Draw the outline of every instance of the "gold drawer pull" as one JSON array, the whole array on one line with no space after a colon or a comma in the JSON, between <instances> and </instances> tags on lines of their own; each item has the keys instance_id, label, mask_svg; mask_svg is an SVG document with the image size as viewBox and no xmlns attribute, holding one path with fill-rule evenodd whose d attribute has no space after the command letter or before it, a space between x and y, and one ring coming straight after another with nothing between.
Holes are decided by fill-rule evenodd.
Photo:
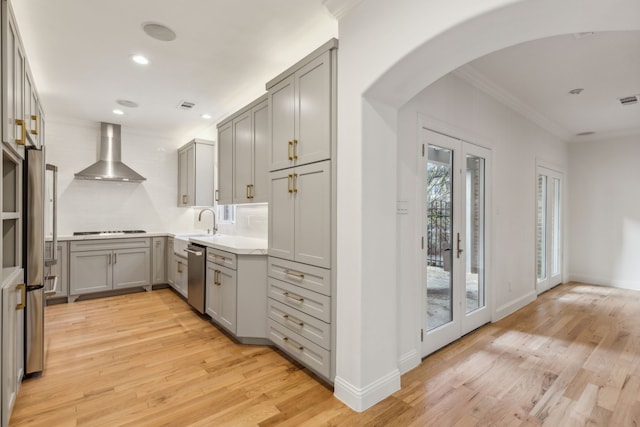
<instances>
[{"instance_id":1,"label":"gold drawer pull","mask_svg":"<svg viewBox=\"0 0 640 427\"><path fill-rule=\"evenodd\" d=\"M295 138L293 141L293 160L297 160L298 159L297 150L298 142Z\"/></svg>"},{"instance_id":2,"label":"gold drawer pull","mask_svg":"<svg viewBox=\"0 0 640 427\"><path fill-rule=\"evenodd\" d=\"M293 276L302 280L305 277L304 274L292 271L293 270L285 269L284 272L285 275Z\"/></svg>"},{"instance_id":3,"label":"gold drawer pull","mask_svg":"<svg viewBox=\"0 0 640 427\"><path fill-rule=\"evenodd\" d=\"M21 310L25 308L26 304L26 284L20 284L16 285L16 290L21 292L21 303L17 304L16 306L16 310Z\"/></svg>"},{"instance_id":4,"label":"gold drawer pull","mask_svg":"<svg viewBox=\"0 0 640 427\"><path fill-rule=\"evenodd\" d=\"M21 126L21 139L16 139L16 144L24 146L25 144L26 146L26 124L24 120L20 119L16 119L15 122L17 126Z\"/></svg>"},{"instance_id":5,"label":"gold drawer pull","mask_svg":"<svg viewBox=\"0 0 640 427\"><path fill-rule=\"evenodd\" d=\"M288 141L288 160L293 160L293 157L291 153L293 145L293 141Z\"/></svg>"},{"instance_id":6,"label":"gold drawer pull","mask_svg":"<svg viewBox=\"0 0 640 427\"><path fill-rule=\"evenodd\" d=\"M284 317L283 318L288 321L295 324L300 327L304 327L304 323L299 321L298 320L293 318L286 314L282 316Z\"/></svg>"},{"instance_id":7,"label":"gold drawer pull","mask_svg":"<svg viewBox=\"0 0 640 427\"><path fill-rule=\"evenodd\" d=\"M188 195L182 195L182 204L187 204L188 202Z\"/></svg>"},{"instance_id":8,"label":"gold drawer pull","mask_svg":"<svg viewBox=\"0 0 640 427\"><path fill-rule=\"evenodd\" d=\"M300 351L304 351L304 347L296 343L292 340L291 341L288 337L284 337L283 340L285 343Z\"/></svg>"},{"instance_id":9,"label":"gold drawer pull","mask_svg":"<svg viewBox=\"0 0 640 427\"><path fill-rule=\"evenodd\" d=\"M299 302L304 302L304 298L296 295L291 294L288 292L283 292L283 295L287 298L292 299Z\"/></svg>"},{"instance_id":10,"label":"gold drawer pull","mask_svg":"<svg viewBox=\"0 0 640 427\"><path fill-rule=\"evenodd\" d=\"M38 135L39 133L39 120L37 115L31 115L31 119L35 122L35 129L31 130L31 133L35 135Z\"/></svg>"},{"instance_id":11,"label":"gold drawer pull","mask_svg":"<svg viewBox=\"0 0 640 427\"><path fill-rule=\"evenodd\" d=\"M289 193L293 193L292 185L293 179L293 174L288 174L288 191Z\"/></svg>"}]
</instances>

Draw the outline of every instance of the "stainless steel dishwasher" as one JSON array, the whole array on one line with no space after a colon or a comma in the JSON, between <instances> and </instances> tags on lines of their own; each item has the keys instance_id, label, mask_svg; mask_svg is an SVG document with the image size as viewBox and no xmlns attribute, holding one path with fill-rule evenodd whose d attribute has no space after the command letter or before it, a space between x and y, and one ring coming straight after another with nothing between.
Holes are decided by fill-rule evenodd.
<instances>
[{"instance_id":1,"label":"stainless steel dishwasher","mask_svg":"<svg viewBox=\"0 0 640 427\"><path fill-rule=\"evenodd\" d=\"M185 251L188 253L188 288L187 301L193 308L202 314L205 314L205 291L206 287L205 283L206 267L206 251L205 247L190 243Z\"/></svg>"}]
</instances>

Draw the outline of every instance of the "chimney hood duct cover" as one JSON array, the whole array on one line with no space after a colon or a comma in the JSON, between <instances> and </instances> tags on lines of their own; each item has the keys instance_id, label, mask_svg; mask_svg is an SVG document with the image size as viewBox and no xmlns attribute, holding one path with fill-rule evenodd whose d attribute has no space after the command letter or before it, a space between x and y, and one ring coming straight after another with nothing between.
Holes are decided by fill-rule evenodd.
<instances>
[{"instance_id":1,"label":"chimney hood duct cover","mask_svg":"<svg viewBox=\"0 0 640 427\"><path fill-rule=\"evenodd\" d=\"M107 123L101 122L100 145L100 156L98 161L81 171L75 174L75 178L87 180L97 180L127 182L141 182L147 180L121 161L121 126L116 124Z\"/></svg>"}]
</instances>

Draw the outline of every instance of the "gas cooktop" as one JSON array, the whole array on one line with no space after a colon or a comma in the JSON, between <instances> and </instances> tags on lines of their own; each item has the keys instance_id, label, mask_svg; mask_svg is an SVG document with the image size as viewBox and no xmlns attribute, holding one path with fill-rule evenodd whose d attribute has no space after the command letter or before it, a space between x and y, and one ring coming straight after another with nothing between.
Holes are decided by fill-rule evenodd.
<instances>
[{"instance_id":1,"label":"gas cooktop","mask_svg":"<svg viewBox=\"0 0 640 427\"><path fill-rule=\"evenodd\" d=\"M146 233L146 230L112 230L108 231L91 231L73 232L73 236L96 235L109 235L132 234L137 234Z\"/></svg>"}]
</instances>

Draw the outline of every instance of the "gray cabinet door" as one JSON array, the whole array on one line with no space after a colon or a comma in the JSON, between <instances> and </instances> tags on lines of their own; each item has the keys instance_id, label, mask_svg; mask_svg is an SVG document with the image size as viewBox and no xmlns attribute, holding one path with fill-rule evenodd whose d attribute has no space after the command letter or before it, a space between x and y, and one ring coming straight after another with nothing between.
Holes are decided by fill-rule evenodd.
<instances>
[{"instance_id":1,"label":"gray cabinet door","mask_svg":"<svg viewBox=\"0 0 640 427\"><path fill-rule=\"evenodd\" d=\"M269 131L268 116L269 110L267 100L252 109L253 121L253 177L251 193L252 195L252 202L257 203L261 203L268 202L269 186L268 158L269 146Z\"/></svg>"},{"instance_id":2,"label":"gray cabinet door","mask_svg":"<svg viewBox=\"0 0 640 427\"><path fill-rule=\"evenodd\" d=\"M294 259L299 262L326 268L331 268L331 180L330 161L325 161L295 168L295 177L294 181L295 191L295 252Z\"/></svg>"},{"instance_id":3,"label":"gray cabinet door","mask_svg":"<svg viewBox=\"0 0 640 427\"><path fill-rule=\"evenodd\" d=\"M233 204L233 132L232 121L218 129L218 186L216 198L219 204Z\"/></svg>"},{"instance_id":4,"label":"gray cabinet door","mask_svg":"<svg viewBox=\"0 0 640 427\"><path fill-rule=\"evenodd\" d=\"M112 250L103 250L100 251L70 252L70 288L69 295L76 295L111 290L112 288L112 270L111 266L112 260Z\"/></svg>"},{"instance_id":5,"label":"gray cabinet door","mask_svg":"<svg viewBox=\"0 0 640 427\"><path fill-rule=\"evenodd\" d=\"M295 207L294 203L293 182L293 169L286 169L270 173L270 202L268 206L268 238L269 244L268 251L269 255L290 260L294 260L294 211Z\"/></svg>"},{"instance_id":6,"label":"gray cabinet door","mask_svg":"<svg viewBox=\"0 0 640 427\"><path fill-rule=\"evenodd\" d=\"M217 288L218 293L221 302L220 306L218 322L225 328L235 335L236 333L237 297L237 280L236 271L219 265L217 268L219 272L218 276L220 284Z\"/></svg>"},{"instance_id":7,"label":"gray cabinet door","mask_svg":"<svg viewBox=\"0 0 640 427\"><path fill-rule=\"evenodd\" d=\"M251 196L251 186L253 182L253 158L252 117L251 110L237 117L233 121L234 147L234 168L233 199L234 203L248 203L252 201Z\"/></svg>"},{"instance_id":8,"label":"gray cabinet door","mask_svg":"<svg viewBox=\"0 0 640 427\"><path fill-rule=\"evenodd\" d=\"M285 168L291 166L293 159L292 152L293 148L292 144L295 137L294 116L295 118L294 78L291 76L269 89L268 96L270 108L269 114L270 132L271 141L269 151L269 170L273 171Z\"/></svg>"},{"instance_id":9,"label":"gray cabinet door","mask_svg":"<svg viewBox=\"0 0 640 427\"><path fill-rule=\"evenodd\" d=\"M10 415L16 399L18 389L24 373L24 310L17 305L23 300L24 288L20 289L19 284L23 283L22 270L18 270L2 287L1 291L1 344L2 352L0 352L2 388L1 394L2 398L2 426L8 426Z\"/></svg>"},{"instance_id":10,"label":"gray cabinet door","mask_svg":"<svg viewBox=\"0 0 640 427\"><path fill-rule=\"evenodd\" d=\"M149 248L139 248L137 249L128 249L114 250L112 255L113 281L113 289L125 288L149 285L151 283L150 276L150 268L151 264Z\"/></svg>"},{"instance_id":11,"label":"gray cabinet door","mask_svg":"<svg viewBox=\"0 0 640 427\"><path fill-rule=\"evenodd\" d=\"M300 165L319 161L331 158L331 74L330 53L329 51L303 67L295 73L295 85L296 91L295 98L296 116L295 120L296 126L294 150L294 165Z\"/></svg>"},{"instance_id":12,"label":"gray cabinet door","mask_svg":"<svg viewBox=\"0 0 640 427\"><path fill-rule=\"evenodd\" d=\"M175 273L176 269L174 265L174 239L171 237L167 238L166 259L167 282L173 286L175 282Z\"/></svg>"},{"instance_id":13,"label":"gray cabinet door","mask_svg":"<svg viewBox=\"0 0 640 427\"><path fill-rule=\"evenodd\" d=\"M152 240L153 255L152 258L152 284L162 284L167 282L166 275L166 237L153 237Z\"/></svg>"},{"instance_id":14,"label":"gray cabinet door","mask_svg":"<svg viewBox=\"0 0 640 427\"><path fill-rule=\"evenodd\" d=\"M189 184L191 172L189 168L189 153L187 148L178 152L179 161L178 164L178 207L184 207L189 206L193 201L189 199L192 198L193 194L189 192ZM193 153L193 149L191 149L191 153Z\"/></svg>"}]
</instances>

